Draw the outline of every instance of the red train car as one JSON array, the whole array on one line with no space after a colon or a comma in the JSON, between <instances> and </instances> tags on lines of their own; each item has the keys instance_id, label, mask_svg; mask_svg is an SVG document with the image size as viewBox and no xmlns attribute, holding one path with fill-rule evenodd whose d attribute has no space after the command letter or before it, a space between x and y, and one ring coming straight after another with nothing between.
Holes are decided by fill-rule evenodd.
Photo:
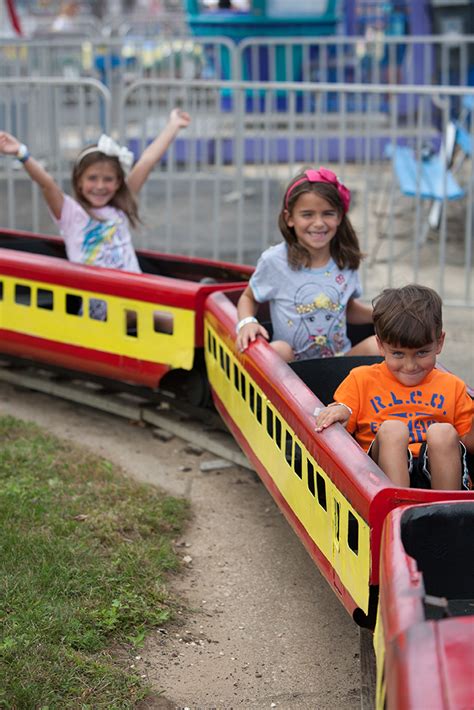
<instances>
[{"instance_id":1,"label":"red train car","mask_svg":"<svg viewBox=\"0 0 474 710\"><path fill-rule=\"evenodd\" d=\"M288 520L327 580L356 621L363 625L374 625L379 577L380 541L383 523L389 511L403 504L452 500L473 500L470 492L408 489L395 487L339 423L317 435L314 430L314 409L332 400L333 391L342 377L362 360L352 357L306 361L289 366L279 358L263 339L258 339L244 354L237 351L235 346L236 306L237 293L219 292L207 298L205 314L205 348L207 373L216 407Z\"/></svg>"},{"instance_id":2,"label":"red train car","mask_svg":"<svg viewBox=\"0 0 474 710\"><path fill-rule=\"evenodd\" d=\"M67 261L62 238L3 230L0 234L0 352L7 355L43 363L64 369L154 388L158 386L165 375L173 370L190 372L197 366L202 345L204 303L208 295L218 289L240 285L248 279L252 271L251 267L180 256L172 256L146 251L138 252L139 263L144 273L139 274L76 264ZM107 317L101 320L95 319L90 308L91 301L101 301Z\"/></svg>"},{"instance_id":3,"label":"red train car","mask_svg":"<svg viewBox=\"0 0 474 710\"><path fill-rule=\"evenodd\" d=\"M381 552L379 605L375 635L375 646L377 658L377 708L391 710L467 710L474 707L474 500L467 502L436 503L401 507L388 514L383 530Z\"/></svg>"},{"instance_id":4,"label":"red train car","mask_svg":"<svg viewBox=\"0 0 474 710\"><path fill-rule=\"evenodd\" d=\"M447 710L474 708L474 690L471 683L474 634L471 609L474 596L472 574L474 504L472 492L396 488L339 423L317 435L314 429L314 409L332 400L333 390L350 369L369 358L333 358L285 364L261 338L241 354L235 347L236 302L253 269L245 266L142 251L137 254L144 273L136 274L72 264L66 258L63 242L58 238L5 230L0 233L0 353L15 359L30 360L67 370L154 389L173 376L188 385L193 373L208 377L216 407L316 564L356 622L373 628L381 586L376 638L378 670L378 707ZM439 574L428 563L420 541L429 540L431 553L447 549ZM107 319L95 320L89 304L103 300ZM444 619L434 618L441 608ZM264 308L258 319L265 321Z\"/></svg>"}]
</instances>

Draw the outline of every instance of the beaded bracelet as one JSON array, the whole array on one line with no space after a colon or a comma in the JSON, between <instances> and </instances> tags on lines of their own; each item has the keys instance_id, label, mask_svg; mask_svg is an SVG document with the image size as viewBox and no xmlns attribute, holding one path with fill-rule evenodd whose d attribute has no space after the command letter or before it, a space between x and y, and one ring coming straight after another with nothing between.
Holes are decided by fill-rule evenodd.
<instances>
[{"instance_id":1,"label":"beaded bracelet","mask_svg":"<svg viewBox=\"0 0 474 710\"><path fill-rule=\"evenodd\" d=\"M248 316L239 321L236 326L236 333L238 334L243 327L248 324L253 323L258 323L258 320L253 316Z\"/></svg>"}]
</instances>

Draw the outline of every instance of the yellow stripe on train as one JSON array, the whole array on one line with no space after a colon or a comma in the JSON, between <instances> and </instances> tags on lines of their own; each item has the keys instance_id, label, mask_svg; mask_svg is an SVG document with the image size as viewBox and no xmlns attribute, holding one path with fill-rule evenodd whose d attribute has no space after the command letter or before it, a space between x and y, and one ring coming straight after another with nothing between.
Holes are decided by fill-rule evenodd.
<instances>
[{"instance_id":1,"label":"yellow stripe on train","mask_svg":"<svg viewBox=\"0 0 474 710\"><path fill-rule=\"evenodd\" d=\"M376 622L373 640L376 659L376 689L375 706L376 710L383 710L386 705L386 681L384 673L385 653L385 647L383 621L381 612L380 603L377 610Z\"/></svg>"},{"instance_id":2,"label":"yellow stripe on train","mask_svg":"<svg viewBox=\"0 0 474 710\"><path fill-rule=\"evenodd\" d=\"M369 602L370 548L370 530L368 526L309 453L300 440L282 419L276 409L218 336L215 330L206 322L205 331L206 366L210 383L250 446L254 450L286 502L309 536L329 562L358 606L367 614Z\"/></svg>"},{"instance_id":3,"label":"yellow stripe on train","mask_svg":"<svg viewBox=\"0 0 474 710\"><path fill-rule=\"evenodd\" d=\"M4 276L0 281L3 285L0 303L0 327L14 332L67 344L125 356L151 362L158 362L178 368L192 369L195 345L195 316L192 310L179 308L71 288L47 283ZM89 317L89 303L91 299L103 301L107 310L107 320L97 320ZM158 332L156 328L169 329L173 332Z\"/></svg>"}]
</instances>

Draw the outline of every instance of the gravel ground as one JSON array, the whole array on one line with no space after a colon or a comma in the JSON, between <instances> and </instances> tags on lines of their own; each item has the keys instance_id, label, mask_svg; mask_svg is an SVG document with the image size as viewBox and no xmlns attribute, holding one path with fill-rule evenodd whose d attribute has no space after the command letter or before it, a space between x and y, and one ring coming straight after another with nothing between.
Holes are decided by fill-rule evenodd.
<instances>
[{"instance_id":1,"label":"gravel ground","mask_svg":"<svg viewBox=\"0 0 474 710\"><path fill-rule=\"evenodd\" d=\"M185 604L179 621L164 631L153 632L133 663L157 693L142 708L189 708L193 710L243 708L277 708L281 710L351 710L359 707L360 692L358 630L253 472L234 466L201 472L200 463L216 458L208 453L196 454L184 441L174 438L165 443L153 437L151 430L87 408L0 383L0 412L36 422L61 438L74 440L120 465L128 476L160 486L174 495L184 495L192 501L193 519L178 544L185 564L184 573L172 582Z\"/></svg>"}]
</instances>

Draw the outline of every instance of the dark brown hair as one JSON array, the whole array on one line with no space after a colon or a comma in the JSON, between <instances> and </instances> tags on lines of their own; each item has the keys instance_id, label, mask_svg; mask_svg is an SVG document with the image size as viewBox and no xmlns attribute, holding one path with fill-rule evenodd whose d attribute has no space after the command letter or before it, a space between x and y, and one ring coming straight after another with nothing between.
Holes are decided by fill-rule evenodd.
<instances>
[{"instance_id":1,"label":"dark brown hair","mask_svg":"<svg viewBox=\"0 0 474 710\"><path fill-rule=\"evenodd\" d=\"M331 256L340 269L346 268L357 270L363 257L360 247L358 238L352 225L344 210L342 201L335 186L329 183L321 182L311 182L306 180L292 189L294 183L305 178L305 173L301 172L293 179L288 186L284 196L281 210L278 219L278 225L281 233L288 245L288 261L291 268L297 270L310 265L311 261L310 255L307 249L299 244L293 227L288 226L285 217L286 210L291 215L297 201L302 194L312 192L326 200L334 207L342 218L335 237L330 241L330 250ZM286 203L288 192L290 192L287 206Z\"/></svg>"},{"instance_id":2,"label":"dark brown hair","mask_svg":"<svg viewBox=\"0 0 474 710\"><path fill-rule=\"evenodd\" d=\"M93 219L99 219L94 213L90 205L84 198L79 190L79 181L86 169L98 162L109 162L114 168L120 183L119 187L112 199L108 204L123 211L127 216L132 227L136 227L140 221L137 203L126 182L126 177L122 167L117 157L107 156L98 150L85 155L82 159L80 158L74 165L71 179L72 185L76 199Z\"/></svg>"},{"instance_id":3,"label":"dark brown hair","mask_svg":"<svg viewBox=\"0 0 474 710\"><path fill-rule=\"evenodd\" d=\"M386 289L373 300L373 319L375 331L380 340L390 345L409 348L419 348L439 339L442 333L442 301L439 295L431 288L415 284L410 284L403 287Z\"/></svg>"}]
</instances>

